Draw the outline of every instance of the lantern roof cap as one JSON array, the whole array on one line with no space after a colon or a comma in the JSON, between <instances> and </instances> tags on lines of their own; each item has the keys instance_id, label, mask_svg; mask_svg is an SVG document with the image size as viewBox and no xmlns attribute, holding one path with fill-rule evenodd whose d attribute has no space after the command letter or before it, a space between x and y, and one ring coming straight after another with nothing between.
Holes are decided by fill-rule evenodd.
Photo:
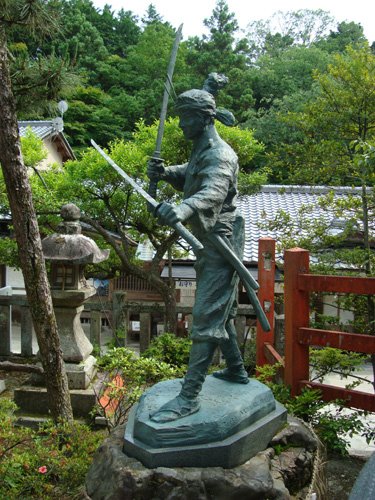
<instances>
[{"instance_id":1,"label":"lantern roof cap","mask_svg":"<svg viewBox=\"0 0 375 500\"><path fill-rule=\"evenodd\" d=\"M101 250L97 245L94 240L81 234L82 230L80 220L81 213L79 208L75 205L71 203L63 206L60 213L63 220L57 228L59 232L57 232L44 238L42 242L43 251L45 259L51 261L79 265L100 263L108 258L109 254L109 249Z\"/></svg>"}]
</instances>

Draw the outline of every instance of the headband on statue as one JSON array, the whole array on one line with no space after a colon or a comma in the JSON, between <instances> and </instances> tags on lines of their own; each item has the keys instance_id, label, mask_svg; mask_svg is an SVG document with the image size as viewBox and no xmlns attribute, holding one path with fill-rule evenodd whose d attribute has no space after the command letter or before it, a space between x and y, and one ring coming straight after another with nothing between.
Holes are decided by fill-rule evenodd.
<instances>
[{"instance_id":1,"label":"headband on statue","mask_svg":"<svg viewBox=\"0 0 375 500\"><path fill-rule=\"evenodd\" d=\"M215 73L211 73L206 80L203 89L192 89L181 94L177 98L175 105L177 112L190 111L196 111L206 116L218 119L222 123L228 126L233 126L235 123L235 117L230 111L220 108L216 108L215 96L219 89L225 86L229 82L226 76Z\"/></svg>"}]
</instances>

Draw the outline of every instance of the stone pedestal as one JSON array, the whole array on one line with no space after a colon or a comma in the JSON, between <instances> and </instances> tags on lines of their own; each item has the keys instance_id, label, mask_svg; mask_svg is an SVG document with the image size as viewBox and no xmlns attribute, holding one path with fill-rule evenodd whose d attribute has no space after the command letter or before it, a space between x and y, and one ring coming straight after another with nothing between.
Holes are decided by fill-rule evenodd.
<instances>
[{"instance_id":1,"label":"stone pedestal","mask_svg":"<svg viewBox=\"0 0 375 500\"><path fill-rule=\"evenodd\" d=\"M32 385L24 385L14 391L14 401L20 409L19 413L26 422L25 414L29 415L48 416L49 414L48 397L46 388ZM69 391L74 417L88 417L91 411L97 402L96 394L100 387L98 386L95 391L92 385L85 389L70 389Z\"/></svg>"},{"instance_id":2,"label":"stone pedestal","mask_svg":"<svg viewBox=\"0 0 375 500\"><path fill-rule=\"evenodd\" d=\"M97 371L96 364L96 358L90 355L87 359L78 364L74 363L65 363L65 367L68 379L69 389L86 389L93 381Z\"/></svg>"},{"instance_id":3,"label":"stone pedestal","mask_svg":"<svg viewBox=\"0 0 375 500\"><path fill-rule=\"evenodd\" d=\"M136 458L149 468L160 467L217 467L232 468L245 462L260 451L264 450L274 435L285 424L287 414L285 408L276 402L270 389L253 378L248 385L230 383L211 376L207 377L200 394L201 408L197 413L172 422L158 423L149 420L149 414L177 395L181 388L181 380L166 381L155 385L143 395L138 405L133 408L129 417L124 440L124 452L128 455Z\"/></svg>"},{"instance_id":4,"label":"stone pedestal","mask_svg":"<svg viewBox=\"0 0 375 500\"><path fill-rule=\"evenodd\" d=\"M203 467L169 468L165 467L151 468L146 467L138 460L127 455L122 451L124 426L117 427L102 444L95 455L86 478L86 495L93 500L162 499L229 500L250 499L289 500L293 498L305 498L307 494L306 488L310 483L315 463L317 477L321 477L322 471L317 470L320 460L315 461L317 441L306 426L301 422L288 418L288 422L273 440L277 455L271 442L265 450L260 452L243 464L230 469L218 467Z\"/></svg>"},{"instance_id":5,"label":"stone pedestal","mask_svg":"<svg viewBox=\"0 0 375 500\"><path fill-rule=\"evenodd\" d=\"M63 358L66 363L79 363L87 358L91 353L94 348L86 336L81 325L80 319L81 313L84 308L83 304L89 297L93 296L96 292L95 288L91 287L87 287L79 290L69 290L65 291L59 290L52 290L52 296L55 314L58 327L61 346L63 353Z\"/></svg>"}]
</instances>

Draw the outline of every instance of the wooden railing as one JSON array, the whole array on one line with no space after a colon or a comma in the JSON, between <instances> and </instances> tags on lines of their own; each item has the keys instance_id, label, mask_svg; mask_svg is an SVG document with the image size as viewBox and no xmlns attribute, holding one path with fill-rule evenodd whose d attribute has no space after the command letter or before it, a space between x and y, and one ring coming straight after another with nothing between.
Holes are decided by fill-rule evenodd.
<instances>
[{"instance_id":1,"label":"wooden railing","mask_svg":"<svg viewBox=\"0 0 375 500\"><path fill-rule=\"evenodd\" d=\"M0 296L0 357L6 359L15 355L20 355L24 357L30 357L36 354L33 350L33 329L31 316L26 296L24 295L10 295L6 296ZM100 345L101 331L101 303L92 304L86 303L85 310L89 312L90 320L90 342ZM13 345L15 338L14 325L13 318L15 309L19 314L20 346L20 350L15 351Z\"/></svg>"},{"instance_id":2,"label":"wooden railing","mask_svg":"<svg viewBox=\"0 0 375 500\"><path fill-rule=\"evenodd\" d=\"M20 314L21 355L27 357L33 356L32 339L32 321L26 297L21 295L19 296L0 296L0 356L7 357L13 355L12 348L12 308L19 308Z\"/></svg>"},{"instance_id":3,"label":"wooden railing","mask_svg":"<svg viewBox=\"0 0 375 500\"><path fill-rule=\"evenodd\" d=\"M264 331L259 322L257 322L256 351L256 362L257 366L262 366L265 364L273 364L277 362L283 365L284 363L283 357L279 355L275 348L275 302L274 298L275 292L275 240L268 238L260 238L258 246L258 280L260 287L258 291L258 298L262 307L265 312L271 328L269 332Z\"/></svg>"},{"instance_id":4,"label":"wooden railing","mask_svg":"<svg viewBox=\"0 0 375 500\"><path fill-rule=\"evenodd\" d=\"M306 386L321 390L323 399L328 400L339 399L347 402L349 406L371 411L375 411L375 395L372 394L309 381L309 346L328 346L350 351L371 354L375 354L375 336L315 329L309 327L309 293L313 291L371 295L375 294L375 278L313 275L309 273L309 251L297 248L285 251L284 270L285 285L284 292L285 316L285 383L290 386L292 396L300 393L301 389Z\"/></svg>"}]
</instances>

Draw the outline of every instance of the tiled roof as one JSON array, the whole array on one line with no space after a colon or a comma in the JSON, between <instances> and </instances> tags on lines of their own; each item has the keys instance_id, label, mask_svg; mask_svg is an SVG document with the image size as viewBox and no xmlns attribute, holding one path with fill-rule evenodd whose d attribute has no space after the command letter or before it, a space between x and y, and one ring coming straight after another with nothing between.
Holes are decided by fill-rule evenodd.
<instances>
[{"instance_id":1,"label":"tiled roof","mask_svg":"<svg viewBox=\"0 0 375 500\"><path fill-rule=\"evenodd\" d=\"M31 128L35 135L42 139L50 138L54 141L58 141L60 150L63 157L63 161L70 159L75 159L74 153L71 147L63 133L64 126L62 118L58 117L51 120L25 121L18 121L19 132L21 137L25 135L27 128ZM60 147L60 146L62 146L62 151Z\"/></svg>"},{"instance_id":2,"label":"tiled roof","mask_svg":"<svg viewBox=\"0 0 375 500\"><path fill-rule=\"evenodd\" d=\"M360 194L361 188L321 186L294 186L264 185L258 193L250 196L241 196L238 201L238 206L241 213L245 220L245 242L244 261L252 263L258 261L258 240L262 237L270 237L278 240L278 233L270 229L264 229L259 227L262 222L273 220L281 209L295 220L302 205L312 205L313 209L310 215L314 220L324 216L328 220L333 219L333 215L321 208L317 202L318 198L333 190L335 197L343 197L348 194Z\"/></svg>"},{"instance_id":3,"label":"tiled roof","mask_svg":"<svg viewBox=\"0 0 375 500\"><path fill-rule=\"evenodd\" d=\"M280 239L280 234L273 230L261 227L262 223L273 220L281 210L290 215L292 220L296 220L302 206L312 206L312 211L307 215L311 218L316 220L324 217L327 222L333 221L332 229L340 231L340 220L335 219L333 214L321 207L317 202L319 198L333 191L336 198L342 198L348 194L359 195L362 188L321 186L296 186L274 185L264 185L257 194L238 197L238 207L245 220L245 238L244 261L249 266L258 264L258 240L263 237L270 237L276 240ZM149 241L138 245L137 256L143 260L151 260L154 252ZM173 277L177 277L178 273L185 273L184 266L178 266L174 271ZM190 261L196 260L194 255L191 251L185 260ZM166 267L164 269L162 277L168 276ZM278 261L282 260L282 254L276 256ZM181 274L180 278L185 276Z\"/></svg>"},{"instance_id":4,"label":"tiled roof","mask_svg":"<svg viewBox=\"0 0 375 500\"><path fill-rule=\"evenodd\" d=\"M43 139L49 136L58 132L58 131L52 120L47 121L18 121L20 135L21 137L25 135L27 128L29 127L33 130L34 134L38 136L39 138Z\"/></svg>"}]
</instances>

